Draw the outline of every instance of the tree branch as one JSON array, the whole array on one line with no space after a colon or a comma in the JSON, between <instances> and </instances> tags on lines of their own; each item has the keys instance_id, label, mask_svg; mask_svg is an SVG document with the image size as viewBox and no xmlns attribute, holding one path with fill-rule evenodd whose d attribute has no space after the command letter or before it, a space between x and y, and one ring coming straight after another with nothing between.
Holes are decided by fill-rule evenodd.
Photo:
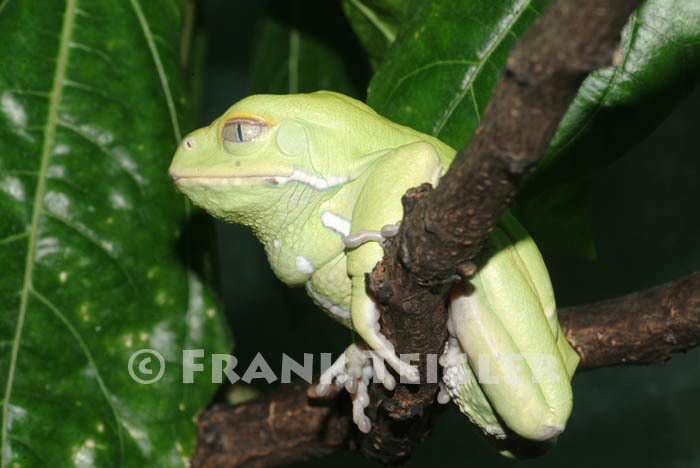
<instances>
[{"instance_id":1,"label":"tree branch","mask_svg":"<svg viewBox=\"0 0 700 468\"><path fill-rule=\"evenodd\" d=\"M310 386L306 384L282 385L262 398L234 407L216 406L202 413L199 418L199 432L193 468L220 468L273 466L320 457L343 449L357 449L360 435L351 422L349 397L343 391L335 398L320 399L314 397ZM568 340L580 354L582 359L578 369L591 369L622 364L662 364L667 362L673 353L684 352L700 344L700 272L665 285L590 305L559 309L560 321Z\"/></svg>"},{"instance_id":2,"label":"tree branch","mask_svg":"<svg viewBox=\"0 0 700 468\"><path fill-rule=\"evenodd\" d=\"M308 397L309 385L298 384L284 385L262 397L237 406L215 406L203 412L198 418L199 428L196 449L192 462L192 467L201 468L265 467L321 457L342 449L353 447L352 438L354 431L351 413L351 405L348 398L313 399Z\"/></svg>"},{"instance_id":3,"label":"tree branch","mask_svg":"<svg viewBox=\"0 0 700 468\"><path fill-rule=\"evenodd\" d=\"M584 370L623 364L662 364L670 360L673 353L684 352L700 345L700 271L672 283L590 305L565 308L560 311L559 318L568 340L582 358L578 370Z\"/></svg>"},{"instance_id":4,"label":"tree branch","mask_svg":"<svg viewBox=\"0 0 700 468\"><path fill-rule=\"evenodd\" d=\"M450 284L474 273L476 267L473 262L489 234L520 185L545 151L558 125L586 75L599 67L610 64L623 25L640 0L578 0L557 0L516 43L480 123L466 148L462 149L435 191L426 185L408 192L404 199L404 216L396 242L390 243L383 261L372 272L367 285L384 309L380 322L382 331L394 344L398 353L420 353L422 382L426 381L426 355L440 354L447 337L445 296ZM376 384L370 389L371 403L366 412L372 422L372 431L360 441L360 453L383 463L395 463L408 456L430 429L437 384L425 384L417 387L400 385L391 393Z\"/></svg>"}]
</instances>

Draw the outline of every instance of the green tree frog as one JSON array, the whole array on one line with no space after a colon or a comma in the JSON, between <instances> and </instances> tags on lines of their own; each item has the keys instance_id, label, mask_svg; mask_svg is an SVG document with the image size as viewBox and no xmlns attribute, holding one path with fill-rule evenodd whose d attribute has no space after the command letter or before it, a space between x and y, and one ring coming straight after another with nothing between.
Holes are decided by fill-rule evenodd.
<instances>
[{"instance_id":1,"label":"green tree frog","mask_svg":"<svg viewBox=\"0 0 700 468\"><path fill-rule=\"evenodd\" d=\"M320 91L309 94L285 95L253 95L238 102L207 127L191 132L179 145L169 170L178 189L209 213L226 221L248 225L264 245L272 269L285 284L303 286L314 301L333 318L355 331L360 338L322 376L317 391L323 395L331 384L344 385L353 398L353 418L361 431L370 431L370 422L363 412L368 404L367 384L379 375L384 386L392 390L396 382L383 363L409 382L419 381L418 368L399 358L379 327L379 307L365 289L365 276L383 256L382 240L396 233L402 214L401 196L410 188L428 182L436 186L457 152L437 139L383 118L363 103L338 93ZM550 440L562 432L573 405L570 380L579 360L559 327L551 284L542 258L532 239L508 212L488 239L477 275L452 289L450 300L448 327L450 337L440 361L444 374L439 402L453 401L485 434L504 439L514 434L536 441Z\"/></svg>"}]
</instances>

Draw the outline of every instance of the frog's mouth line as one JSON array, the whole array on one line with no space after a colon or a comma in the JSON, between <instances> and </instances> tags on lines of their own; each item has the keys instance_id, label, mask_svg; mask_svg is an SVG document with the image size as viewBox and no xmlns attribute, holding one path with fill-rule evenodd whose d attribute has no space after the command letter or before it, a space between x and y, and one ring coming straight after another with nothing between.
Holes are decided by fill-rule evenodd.
<instances>
[{"instance_id":1,"label":"frog's mouth line","mask_svg":"<svg viewBox=\"0 0 700 468\"><path fill-rule=\"evenodd\" d=\"M316 190L324 190L342 185L355 177L343 176L332 176L325 178L307 173L298 169L293 169L291 174L285 176L279 175L261 175L239 176L181 176L171 172L170 175L174 182L178 186L206 185L217 186L251 186L267 184L270 185L282 185L292 182L297 182L310 187Z\"/></svg>"},{"instance_id":2,"label":"frog's mouth line","mask_svg":"<svg viewBox=\"0 0 700 468\"><path fill-rule=\"evenodd\" d=\"M178 176L170 175L175 185L179 187L202 186L216 186L220 187L229 186L254 186L275 184L274 179L278 176L257 176L213 176Z\"/></svg>"}]
</instances>

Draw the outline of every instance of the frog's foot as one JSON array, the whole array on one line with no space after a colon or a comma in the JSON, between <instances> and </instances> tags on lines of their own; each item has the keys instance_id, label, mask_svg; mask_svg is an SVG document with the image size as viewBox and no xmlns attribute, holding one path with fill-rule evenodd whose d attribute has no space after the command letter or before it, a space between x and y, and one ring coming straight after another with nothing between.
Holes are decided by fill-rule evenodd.
<instances>
[{"instance_id":1,"label":"frog's foot","mask_svg":"<svg viewBox=\"0 0 700 468\"><path fill-rule=\"evenodd\" d=\"M368 386L372 378L378 380L390 391L395 387L395 378L389 374L381 359L372 351L361 350L356 344L349 346L343 354L321 375L320 383L316 388L316 392L320 397L327 394L331 385L344 386L351 396L353 403L353 420L361 432L366 433L372 428L369 418L363 412L369 404Z\"/></svg>"},{"instance_id":2,"label":"frog's foot","mask_svg":"<svg viewBox=\"0 0 700 468\"><path fill-rule=\"evenodd\" d=\"M476 376L470 366L465 353L456 335L452 317L452 309L447 321L448 339L443 353L439 359L439 363L443 368L443 376L437 399L439 403L448 403L451 399L466 416L486 434L497 439L502 439L506 437L505 429L484 393Z\"/></svg>"},{"instance_id":3,"label":"frog's foot","mask_svg":"<svg viewBox=\"0 0 700 468\"><path fill-rule=\"evenodd\" d=\"M380 231L368 230L360 230L350 235L343 237L343 243L345 248L354 248L367 242L372 241L381 243L388 238L396 236L399 230L400 222L383 226Z\"/></svg>"},{"instance_id":4,"label":"frog's foot","mask_svg":"<svg viewBox=\"0 0 700 468\"><path fill-rule=\"evenodd\" d=\"M452 399L455 387L452 382L454 374L461 370L462 362L461 356L462 352L460 345L456 337L450 331L450 335L444 349L443 353L439 359L439 363L443 368L443 381L439 382L439 391L437 397L438 404L448 404ZM448 332L451 326L448 321Z\"/></svg>"}]
</instances>

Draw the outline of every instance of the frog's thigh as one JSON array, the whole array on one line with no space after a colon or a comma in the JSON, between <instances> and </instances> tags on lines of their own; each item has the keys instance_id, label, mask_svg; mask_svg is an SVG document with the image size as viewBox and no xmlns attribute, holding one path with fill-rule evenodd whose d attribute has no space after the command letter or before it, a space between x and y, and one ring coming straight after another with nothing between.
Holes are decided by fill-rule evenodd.
<instances>
[{"instance_id":1,"label":"frog's thigh","mask_svg":"<svg viewBox=\"0 0 700 468\"><path fill-rule=\"evenodd\" d=\"M571 392L569 377L543 312L537 307L535 294L521 287L517 292L485 292L495 284L495 280L483 278L493 273L495 267L490 264L471 279L472 289L462 283L454 286L450 306L450 319L456 336L493 408L511 430L528 439L537 440L548 440L562 432L571 410ZM506 307L494 299L497 295L512 303Z\"/></svg>"},{"instance_id":2,"label":"frog's thigh","mask_svg":"<svg viewBox=\"0 0 700 468\"><path fill-rule=\"evenodd\" d=\"M387 224L393 224L401 220L403 212L400 198L409 188L417 186L425 182L436 184L442 170L440 160L433 146L423 141L401 147L386 156L376 165L360 193L353 212L351 234L361 230L378 231ZM367 343L401 375L413 381L419 379L416 368L400 361L391 344L379 331L379 308L366 292L364 274L370 272L383 255L382 246L376 242L368 242L347 251L348 273L352 280L351 317L354 328Z\"/></svg>"}]
</instances>

